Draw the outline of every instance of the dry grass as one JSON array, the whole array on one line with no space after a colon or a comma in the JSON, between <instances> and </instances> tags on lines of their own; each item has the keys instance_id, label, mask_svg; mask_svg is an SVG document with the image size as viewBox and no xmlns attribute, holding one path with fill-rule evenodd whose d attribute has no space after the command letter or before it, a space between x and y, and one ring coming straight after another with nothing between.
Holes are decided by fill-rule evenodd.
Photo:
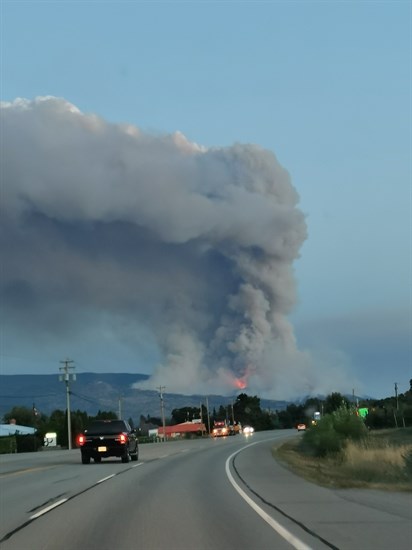
<instances>
[{"instance_id":1,"label":"dry grass","mask_svg":"<svg viewBox=\"0 0 412 550\"><path fill-rule=\"evenodd\" d=\"M352 487L402 491L412 491L412 472L408 469L405 456L412 456L412 438L406 430L402 435L386 429L389 433L385 436L382 432L377 436L372 435L364 442L349 442L342 453L334 457L318 458L303 453L300 446L300 437L281 446L273 449L273 455L293 471L308 480L321 485L330 487L347 488Z\"/></svg>"},{"instance_id":2,"label":"dry grass","mask_svg":"<svg viewBox=\"0 0 412 550\"><path fill-rule=\"evenodd\" d=\"M343 453L343 458L341 467L345 475L349 478L375 484L390 483L403 483L408 481L408 477L405 462L405 456L412 451L412 445L403 445L394 447L388 444L374 447L375 441L369 441L362 444L355 445L353 441L348 443Z\"/></svg>"}]
</instances>

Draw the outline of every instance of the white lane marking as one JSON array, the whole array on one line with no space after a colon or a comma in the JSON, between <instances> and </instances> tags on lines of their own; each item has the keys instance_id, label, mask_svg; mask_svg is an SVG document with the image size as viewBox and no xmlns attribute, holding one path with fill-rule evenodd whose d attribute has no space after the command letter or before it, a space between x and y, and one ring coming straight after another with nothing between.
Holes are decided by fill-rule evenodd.
<instances>
[{"instance_id":1,"label":"white lane marking","mask_svg":"<svg viewBox=\"0 0 412 550\"><path fill-rule=\"evenodd\" d=\"M252 508L259 515L281 536L293 546L296 550L312 550L312 549L291 533L269 515L248 496L235 481L230 471L230 466L229 468L230 461L233 457L248 447L255 445L260 442L256 442L242 448L230 455L226 461L225 468L227 477L235 489L240 495Z\"/></svg>"},{"instance_id":2,"label":"white lane marking","mask_svg":"<svg viewBox=\"0 0 412 550\"><path fill-rule=\"evenodd\" d=\"M68 500L69 499L65 498L47 507L35 514L31 516L30 515L30 520L35 519L55 508L59 506Z\"/></svg>"},{"instance_id":3,"label":"white lane marking","mask_svg":"<svg viewBox=\"0 0 412 550\"><path fill-rule=\"evenodd\" d=\"M115 476L117 474L113 474L108 476L104 478L103 478L100 480L95 483L97 484L101 483Z\"/></svg>"},{"instance_id":4,"label":"white lane marking","mask_svg":"<svg viewBox=\"0 0 412 550\"><path fill-rule=\"evenodd\" d=\"M33 515L28 518L31 520L35 519L66 502L69 499L65 498L47 507ZM112 474L96 482L96 484L99 484L113 477L118 474ZM143 462L136 464L131 467L135 467L143 465Z\"/></svg>"}]
</instances>

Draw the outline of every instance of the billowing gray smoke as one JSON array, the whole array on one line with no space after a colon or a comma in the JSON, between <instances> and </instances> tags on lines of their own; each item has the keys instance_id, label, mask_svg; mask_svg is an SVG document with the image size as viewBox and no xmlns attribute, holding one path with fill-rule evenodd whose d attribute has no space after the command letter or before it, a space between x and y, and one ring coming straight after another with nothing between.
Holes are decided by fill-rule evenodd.
<instances>
[{"instance_id":1,"label":"billowing gray smoke","mask_svg":"<svg viewBox=\"0 0 412 550\"><path fill-rule=\"evenodd\" d=\"M146 387L166 386L168 392L229 392L244 386L275 397L301 391L313 383L307 357L296 350L292 329L286 317L296 301L292 265L306 236L305 216L297 209L298 197L286 171L279 165L273 153L253 145L206 149L188 141L181 133L162 136L144 134L134 126L109 124L97 116L84 114L63 99L48 97L32 101L22 100L2 104L2 229L1 254L3 263L2 292L6 323L21 335L41 342L44 334L69 341L90 330L98 318L106 318L111 337L119 337L133 349L144 331L154 336L161 359Z\"/></svg>"}]
</instances>

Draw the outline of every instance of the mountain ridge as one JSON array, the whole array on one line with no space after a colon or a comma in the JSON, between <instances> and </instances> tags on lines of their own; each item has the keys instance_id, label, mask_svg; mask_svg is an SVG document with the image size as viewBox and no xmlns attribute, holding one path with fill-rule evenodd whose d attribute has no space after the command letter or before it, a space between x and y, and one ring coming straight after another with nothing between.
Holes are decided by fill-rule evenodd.
<instances>
[{"instance_id":1,"label":"mountain ridge","mask_svg":"<svg viewBox=\"0 0 412 550\"><path fill-rule=\"evenodd\" d=\"M134 383L148 379L149 375L137 373L87 373L76 373L76 381L70 381L70 407L72 411L78 410L85 411L90 415L96 415L99 410L112 411L116 412L120 410L123 418L132 418L137 423L141 416L161 417L160 397L158 390L143 390L131 387ZM16 374L0 375L0 414L1 418L15 406L34 407L41 413L49 415L56 409L66 410L66 385L59 380L59 373L55 374ZM163 397L166 418L171 416L171 410L186 407L200 407L200 404L206 405L207 396L210 412L220 407L230 405L236 397L234 396L192 394L188 395L169 393L165 390ZM261 404L262 409L279 410L284 410L290 401L262 399ZM246 388L243 393L248 393ZM241 393L238 389L237 394Z\"/></svg>"}]
</instances>

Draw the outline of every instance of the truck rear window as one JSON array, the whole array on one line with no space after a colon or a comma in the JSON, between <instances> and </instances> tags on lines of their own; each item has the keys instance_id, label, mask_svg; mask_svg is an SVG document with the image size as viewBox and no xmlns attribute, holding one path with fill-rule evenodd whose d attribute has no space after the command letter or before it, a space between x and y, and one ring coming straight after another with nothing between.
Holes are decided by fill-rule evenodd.
<instances>
[{"instance_id":1,"label":"truck rear window","mask_svg":"<svg viewBox=\"0 0 412 550\"><path fill-rule=\"evenodd\" d=\"M115 434L127 431L127 427L123 421L112 421L108 422L104 421L96 421L89 425L87 430L87 434L91 435L108 434Z\"/></svg>"}]
</instances>

